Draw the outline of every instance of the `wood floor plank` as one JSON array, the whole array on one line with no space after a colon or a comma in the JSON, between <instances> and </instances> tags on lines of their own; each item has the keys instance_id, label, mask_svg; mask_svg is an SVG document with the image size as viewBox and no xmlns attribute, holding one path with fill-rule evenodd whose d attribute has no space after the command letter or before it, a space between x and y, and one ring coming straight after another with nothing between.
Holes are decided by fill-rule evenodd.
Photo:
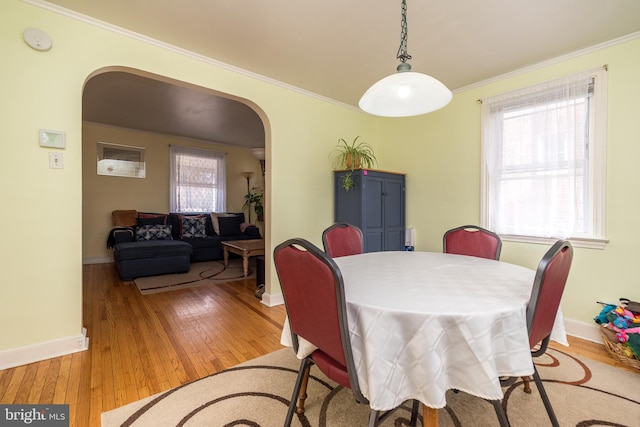
<instances>
[{"instance_id":1,"label":"wood floor plank","mask_svg":"<svg viewBox=\"0 0 640 427\"><path fill-rule=\"evenodd\" d=\"M56 388L56 384L60 375L62 361L62 357L58 357L50 360L51 362L49 366L43 379L42 391L39 398L39 403L45 404L53 402Z\"/></svg>"},{"instance_id":2,"label":"wood floor plank","mask_svg":"<svg viewBox=\"0 0 640 427\"><path fill-rule=\"evenodd\" d=\"M19 389L22 383L27 370L28 365L24 365L13 368L6 370L8 371L6 375L10 378L4 390L0 391L1 398L0 403L6 404L10 404L17 403L16 398Z\"/></svg>"},{"instance_id":3,"label":"wood floor plank","mask_svg":"<svg viewBox=\"0 0 640 427\"><path fill-rule=\"evenodd\" d=\"M44 362L32 363L28 365L24 376L15 396L14 403L37 403L37 400L32 400L34 396L39 396L41 392L41 382L36 382L36 374L38 373L39 367L48 366L50 362L49 360L45 360Z\"/></svg>"},{"instance_id":4,"label":"wood floor plank","mask_svg":"<svg viewBox=\"0 0 640 427\"><path fill-rule=\"evenodd\" d=\"M0 370L0 403L2 403L4 398L4 394L5 390L7 390L11 381L13 375L14 369L6 369L4 370Z\"/></svg>"},{"instance_id":5,"label":"wood floor plank","mask_svg":"<svg viewBox=\"0 0 640 427\"><path fill-rule=\"evenodd\" d=\"M142 296L132 282L123 282L118 277L113 264L96 264L83 266L83 322L90 340L87 351L0 371L0 403L68 403L70 407L70 426L75 427L99 427L101 413L190 381L195 380L281 348L280 334L286 314L283 306L267 307L254 297L255 279L249 279L220 284L210 284L174 291ZM571 351L604 363L637 372L612 359L602 345L569 337Z\"/></svg>"},{"instance_id":6,"label":"wood floor plank","mask_svg":"<svg viewBox=\"0 0 640 427\"><path fill-rule=\"evenodd\" d=\"M64 404L67 400L67 393L69 388L71 367L72 359L72 355L66 355L61 357L60 358L60 363L55 385L54 394L52 399L52 403L57 404Z\"/></svg>"},{"instance_id":7,"label":"wood floor plank","mask_svg":"<svg viewBox=\"0 0 640 427\"><path fill-rule=\"evenodd\" d=\"M65 400L63 403L68 403L70 406L70 427L90 425L88 423L88 413L90 406L89 399L91 394L86 391L90 390L90 386L84 384L83 380L87 378L90 374L90 370L83 367L83 361L90 357L91 347L87 351L72 354Z\"/></svg>"}]
</instances>

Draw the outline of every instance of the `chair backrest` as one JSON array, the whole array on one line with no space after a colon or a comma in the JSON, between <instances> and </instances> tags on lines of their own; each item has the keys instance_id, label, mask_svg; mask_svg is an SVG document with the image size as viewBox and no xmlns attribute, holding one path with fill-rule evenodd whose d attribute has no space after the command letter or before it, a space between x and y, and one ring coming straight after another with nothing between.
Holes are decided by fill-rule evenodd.
<instances>
[{"instance_id":1,"label":"chair backrest","mask_svg":"<svg viewBox=\"0 0 640 427\"><path fill-rule=\"evenodd\" d=\"M566 240L558 240L546 253L539 264L536 274L530 300L527 307L527 325L529 333L529 340L531 348L542 341L544 351L548 342L568 277L573 257L573 249L571 243Z\"/></svg>"},{"instance_id":2,"label":"chair backrest","mask_svg":"<svg viewBox=\"0 0 640 427\"><path fill-rule=\"evenodd\" d=\"M454 228L444 233L443 240L443 252L447 253L474 256L483 258L499 260L500 256L502 243L500 237L495 233L478 226L472 225L465 225L463 226Z\"/></svg>"},{"instance_id":3,"label":"chair backrest","mask_svg":"<svg viewBox=\"0 0 640 427\"><path fill-rule=\"evenodd\" d=\"M364 252L363 234L359 228L353 225L343 222L338 222L324 230L322 237L323 244L325 252L332 258L351 255L360 254Z\"/></svg>"},{"instance_id":4,"label":"chair backrest","mask_svg":"<svg viewBox=\"0 0 640 427\"><path fill-rule=\"evenodd\" d=\"M322 352L341 364L347 371L351 390L357 397L362 398L354 364L348 329L343 279L339 268L331 258L311 243L303 239L290 239L277 246L274 251L274 262L282 290L294 345L294 350L298 352L298 336L313 344Z\"/></svg>"}]
</instances>

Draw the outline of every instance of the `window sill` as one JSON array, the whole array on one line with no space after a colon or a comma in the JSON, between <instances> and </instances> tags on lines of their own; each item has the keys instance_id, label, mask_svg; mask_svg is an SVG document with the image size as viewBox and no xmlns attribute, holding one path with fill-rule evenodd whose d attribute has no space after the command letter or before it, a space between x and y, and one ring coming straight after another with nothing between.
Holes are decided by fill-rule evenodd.
<instances>
[{"instance_id":1,"label":"window sill","mask_svg":"<svg viewBox=\"0 0 640 427\"><path fill-rule=\"evenodd\" d=\"M543 244L551 245L556 242L560 238L548 238L528 236L510 235L500 235L500 238L504 241L509 241L526 243ZM603 250L609 241L605 239L587 238L570 238L569 240L574 247Z\"/></svg>"}]
</instances>

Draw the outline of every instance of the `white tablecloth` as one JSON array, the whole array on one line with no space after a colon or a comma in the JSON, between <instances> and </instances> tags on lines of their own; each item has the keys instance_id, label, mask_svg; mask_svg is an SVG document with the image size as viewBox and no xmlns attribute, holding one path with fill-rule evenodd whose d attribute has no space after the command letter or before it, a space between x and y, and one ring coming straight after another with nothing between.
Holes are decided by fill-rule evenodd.
<instances>
[{"instance_id":1,"label":"white tablecloth","mask_svg":"<svg viewBox=\"0 0 640 427\"><path fill-rule=\"evenodd\" d=\"M457 389L486 399L502 399L499 376L519 376L532 374L533 368L528 341L525 312L535 274L533 270L502 262L458 255L422 252L377 252L334 259L343 274L351 342L362 393L369 399L371 407L378 410L392 409L408 399L417 399L434 409L446 406L445 393L447 389ZM562 317L559 312L552 339L567 344ZM315 347L302 342L297 357L306 357ZM288 322L283 329L282 343L291 346Z\"/></svg>"}]
</instances>

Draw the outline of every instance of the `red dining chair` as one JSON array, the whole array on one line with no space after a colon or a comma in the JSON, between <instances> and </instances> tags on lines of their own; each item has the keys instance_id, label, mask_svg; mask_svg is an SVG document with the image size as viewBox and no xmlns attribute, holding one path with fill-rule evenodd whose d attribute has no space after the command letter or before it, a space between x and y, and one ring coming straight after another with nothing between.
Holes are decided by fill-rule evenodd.
<instances>
[{"instance_id":1,"label":"red dining chair","mask_svg":"<svg viewBox=\"0 0 640 427\"><path fill-rule=\"evenodd\" d=\"M325 252L332 258L351 255L360 254L364 252L363 235L361 230L356 226L343 222L338 222L323 230L322 239Z\"/></svg>"},{"instance_id":2,"label":"red dining chair","mask_svg":"<svg viewBox=\"0 0 640 427\"><path fill-rule=\"evenodd\" d=\"M478 226L472 225L466 225L454 228L444 233L443 240L443 253L466 255L480 257L490 259L499 260L502 243L500 237L495 233Z\"/></svg>"},{"instance_id":3,"label":"red dining chair","mask_svg":"<svg viewBox=\"0 0 640 427\"><path fill-rule=\"evenodd\" d=\"M290 239L277 246L274 251L274 261L284 298L294 349L297 355L300 336L318 348L302 360L285 421L284 426L290 426L294 413L303 414L308 379L311 366L315 364L328 378L351 390L357 402L369 404L360 389L357 374L354 363L349 333L343 281L339 268L331 258L305 239ZM383 412L371 409L368 426L375 427L393 411ZM418 401L413 402L411 425L416 426L418 414ZM296 410L296 398L299 403Z\"/></svg>"},{"instance_id":4,"label":"red dining chair","mask_svg":"<svg viewBox=\"0 0 640 427\"><path fill-rule=\"evenodd\" d=\"M573 257L573 249L571 243L566 240L558 240L547 252L543 257L537 268L531 295L526 311L527 326L529 334L529 341L532 357L539 357L545 354L550 340L551 333L569 273ZM534 363L534 370L533 377L553 427L559 427L558 421ZM506 417L501 403L497 401L492 401L501 424L507 426ZM525 391L530 393L528 378L524 377ZM509 382L500 381L505 385Z\"/></svg>"}]
</instances>

